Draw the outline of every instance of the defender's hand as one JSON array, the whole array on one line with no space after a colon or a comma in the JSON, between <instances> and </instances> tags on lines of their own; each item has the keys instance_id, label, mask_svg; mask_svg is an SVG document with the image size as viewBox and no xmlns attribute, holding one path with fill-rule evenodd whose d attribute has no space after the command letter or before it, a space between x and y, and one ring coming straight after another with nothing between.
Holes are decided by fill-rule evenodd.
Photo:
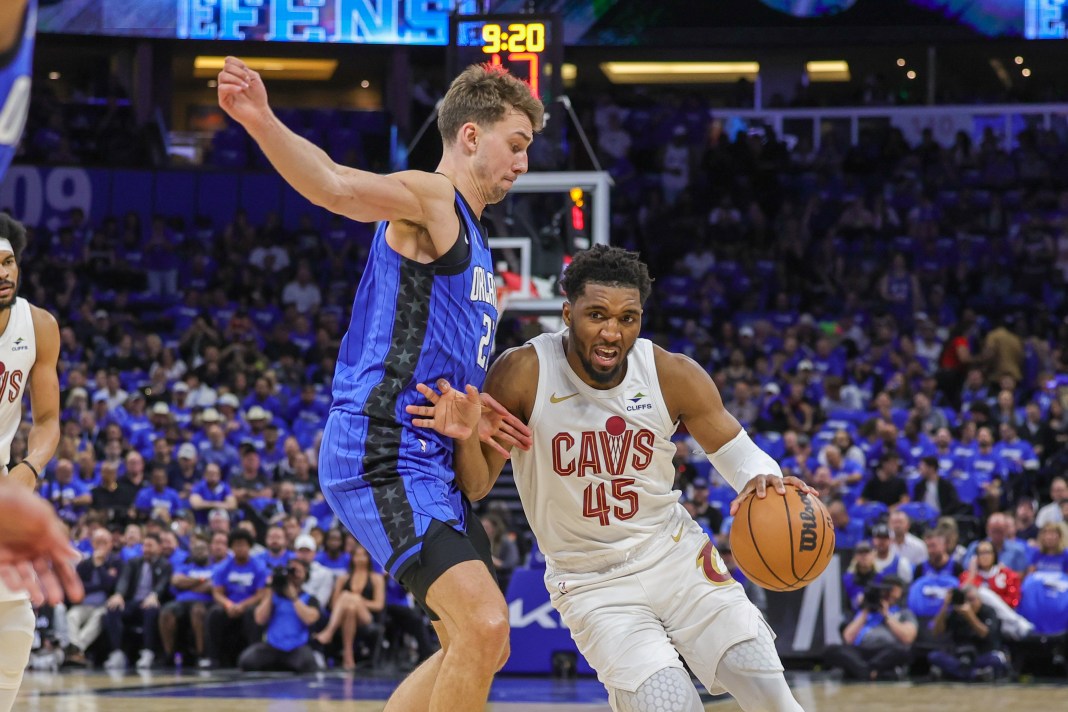
<instances>
[{"instance_id":1,"label":"defender's hand","mask_svg":"<svg viewBox=\"0 0 1068 712\"><path fill-rule=\"evenodd\" d=\"M251 69L241 60L235 57L226 57L224 67L218 76L218 101L221 108L229 115L244 126L261 121L270 114L266 90L259 73Z\"/></svg>"},{"instance_id":2,"label":"defender's hand","mask_svg":"<svg viewBox=\"0 0 1068 712\"><path fill-rule=\"evenodd\" d=\"M438 392L424 384L417 384L416 388L432 404L428 406L409 405L405 408L409 414L419 416L412 421L416 427L432 429L447 437L463 440L469 438L479 426L479 421L482 415L483 406L478 390L470 385L466 385L466 393L454 390L444 378L437 380Z\"/></svg>"}]
</instances>

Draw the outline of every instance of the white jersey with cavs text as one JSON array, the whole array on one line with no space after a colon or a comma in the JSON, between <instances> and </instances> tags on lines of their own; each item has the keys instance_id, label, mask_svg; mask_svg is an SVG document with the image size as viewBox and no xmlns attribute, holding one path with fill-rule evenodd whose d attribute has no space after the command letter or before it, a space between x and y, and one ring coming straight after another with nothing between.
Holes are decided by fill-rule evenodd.
<instances>
[{"instance_id":1,"label":"white jersey with cavs text","mask_svg":"<svg viewBox=\"0 0 1068 712\"><path fill-rule=\"evenodd\" d=\"M570 367L564 352L565 331L541 335L531 340L539 359L539 384L529 426L533 432L533 445L529 451L513 450L512 462L514 477L529 522L549 565L556 570L589 571L624 561L630 552L670 522L680 494L673 487L675 472L672 462L676 449L670 438L676 428L664 402L655 365L653 343L639 338L628 355L626 375L620 385L604 391L587 385Z\"/></svg>"},{"instance_id":2,"label":"white jersey with cavs text","mask_svg":"<svg viewBox=\"0 0 1068 712\"><path fill-rule=\"evenodd\" d=\"M18 297L11 309L11 315L7 326L0 336L0 465L5 477L12 442L21 422L23 410L23 397L26 391L31 370L36 360L36 342L30 303ZM20 600L28 597L25 592L13 593L0 582L0 601Z\"/></svg>"}]
</instances>

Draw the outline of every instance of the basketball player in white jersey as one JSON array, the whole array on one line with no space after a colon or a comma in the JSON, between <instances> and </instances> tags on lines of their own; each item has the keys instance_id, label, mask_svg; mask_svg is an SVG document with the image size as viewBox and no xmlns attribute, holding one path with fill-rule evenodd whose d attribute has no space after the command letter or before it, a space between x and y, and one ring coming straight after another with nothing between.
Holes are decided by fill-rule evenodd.
<instances>
[{"instance_id":1,"label":"basketball player in white jersey","mask_svg":"<svg viewBox=\"0 0 1068 712\"><path fill-rule=\"evenodd\" d=\"M1 494L15 487L32 494L40 473L51 459L59 442L59 388L57 370L59 347L59 327L52 315L16 296L19 279L18 261L27 242L24 227L5 214L0 214L0 458ZM7 712L12 707L33 642L35 623L28 590L38 589L31 573L33 551L40 544L28 540L31 534L52 542L60 535L52 515L43 514L42 507L30 506L12 518L4 518L0 533L0 565L5 569L0 577L0 712ZM26 458L8 468L11 444L21 422L23 397L28 388L33 418ZM59 547L56 567L62 580L70 581L70 561L62 562L63 548ZM17 502L20 498L16 495L6 499ZM74 561L78 556L69 550Z\"/></svg>"},{"instance_id":2,"label":"basketball player in white jersey","mask_svg":"<svg viewBox=\"0 0 1068 712\"><path fill-rule=\"evenodd\" d=\"M713 543L679 503L679 492L673 489L675 448L670 438L681 421L740 495L731 505L732 515L745 496L781 496L786 482L814 494L813 490L794 477L783 478L778 464L756 446L725 407L710 376L690 358L668 352L639 337L643 304L652 286L647 270L636 254L614 247L597 246L576 256L563 277L565 332L542 335L502 355L489 372L484 390L532 428L533 448L513 453L513 471L526 514L547 561L546 582L553 604L606 689L615 712L690 712L704 708L679 655L710 692L730 691L746 712L781 712L801 710L786 684L770 628L729 573ZM500 471L505 459L478 441L479 394L470 386L464 395L441 380L438 391L420 387L432 406L409 406L415 425L472 436L457 440L456 473L471 500L486 495Z\"/></svg>"}]
</instances>

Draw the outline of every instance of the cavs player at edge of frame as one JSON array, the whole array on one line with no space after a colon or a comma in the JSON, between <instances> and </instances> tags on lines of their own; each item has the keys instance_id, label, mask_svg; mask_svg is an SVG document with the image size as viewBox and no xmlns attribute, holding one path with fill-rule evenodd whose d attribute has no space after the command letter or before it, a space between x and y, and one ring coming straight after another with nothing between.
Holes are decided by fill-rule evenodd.
<instances>
[{"instance_id":1,"label":"cavs player at edge of frame","mask_svg":"<svg viewBox=\"0 0 1068 712\"><path fill-rule=\"evenodd\" d=\"M636 253L600 244L576 256L562 278L564 331L539 336L501 356L489 370L484 390L529 426L534 442L529 451L513 451L513 472L527 517L547 561L545 582L553 604L606 689L615 712L693 712L704 708L679 655L710 692L729 691L745 711L801 711L786 683L771 630L728 571L708 536L679 503L679 493L673 489L675 446L670 439L680 421L704 449L713 465L740 494L731 504L732 515L746 496L782 496L786 483L813 494L813 490L795 477L783 478L778 464L755 445L724 405L712 378L691 358L666 351L639 337L643 305L651 290L651 277ZM434 388L419 386L430 405L408 407L414 425L443 432L460 424L476 432L482 413L477 392L462 393L441 380ZM461 488L473 499L486 495L503 467L504 457L472 436L456 442L456 469Z\"/></svg>"}]
</instances>

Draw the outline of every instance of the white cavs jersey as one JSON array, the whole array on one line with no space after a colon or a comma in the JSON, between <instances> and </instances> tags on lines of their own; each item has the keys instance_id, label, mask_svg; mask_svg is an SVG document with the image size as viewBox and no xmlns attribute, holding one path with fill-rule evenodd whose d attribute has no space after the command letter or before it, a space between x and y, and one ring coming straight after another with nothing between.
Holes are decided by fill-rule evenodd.
<instances>
[{"instance_id":1,"label":"white cavs jersey","mask_svg":"<svg viewBox=\"0 0 1068 712\"><path fill-rule=\"evenodd\" d=\"M21 422L23 398L31 370L36 360L36 342L30 304L24 298L17 298L11 310L10 320L0 337L0 464L6 468L10 458L10 446Z\"/></svg>"},{"instance_id":2,"label":"white cavs jersey","mask_svg":"<svg viewBox=\"0 0 1068 712\"><path fill-rule=\"evenodd\" d=\"M663 401L650 340L638 339L628 356L625 379L616 387L602 391L585 384L566 361L563 344L566 331L532 338L539 360L539 384L529 426L533 432L533 447L528 451L514 450L512 460L514 476L529 523L548 562L553 568L574 571L596 570L626 560L628 553L670 521L680 495L673 490L675 445L669 440L676 428Z\"/></svg>"},{"instance_id":3,"label":"white cavs jersey","mask_svg":"<svg viewBox=\"0 0 1068 712\"><path fill-rule=\"evenodd\" d=\"M21 422L23 407L23 400L31 370L36 360L36 342L30 304L24 298L17 298L11 310L10 320L0 337L0 467L6 477L11 444ZM0 581L0 601L20 600L29 596L24 592L13 593Z\"/></svg>"}]
</instances>

